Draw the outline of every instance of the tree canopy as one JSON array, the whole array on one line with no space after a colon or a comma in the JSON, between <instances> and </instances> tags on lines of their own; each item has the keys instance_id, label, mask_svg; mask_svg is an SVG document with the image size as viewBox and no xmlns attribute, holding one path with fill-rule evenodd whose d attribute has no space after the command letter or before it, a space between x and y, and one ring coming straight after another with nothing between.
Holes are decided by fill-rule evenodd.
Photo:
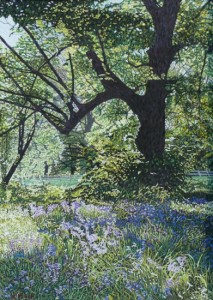
<instances>
[{"instance_id":1,"label":"tree canopy","mask_svg":"<svg viewBox=\"0 0 213 300\"><path fill-rule=\"evenodd\" d=\"M185 100L192 104L196 96L201 107L205 106L209 100L207 88L209 81L205 79L207 75L207 69L212 53L212 48L210 36L210 1L153 0L131 1L121 1L117 3L110 1L60 1L43 1L18 0L14 1L1 1L0 7L3 17L11 16L18 25L21 37L19 43L15 47L11 47L1 36L0 39L3 45L0 62L2 82L0 86L1 96L0 101L39 113L62 134L68 134L93 110L106 102L117 99L124 102L138 119L139 125L138 133L135 141L138 149L148 160L163 154L165 146L165 134L166 108L177 108L180 103L170 105L172 99L182 99L181 110L184 106ZM187 93L188 100L183 99Z\"/></svg>"}]
</instances>

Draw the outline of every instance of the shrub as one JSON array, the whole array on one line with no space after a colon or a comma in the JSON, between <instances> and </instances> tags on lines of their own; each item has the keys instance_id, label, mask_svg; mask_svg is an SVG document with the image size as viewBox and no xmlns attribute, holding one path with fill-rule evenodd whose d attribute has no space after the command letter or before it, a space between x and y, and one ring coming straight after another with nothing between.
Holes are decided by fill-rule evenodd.
<instances>
[{"instance_id":1,"label":"shrub","mask_svg":"<svg viewBox=\"0 0 213 300\"><path fill-rule=\"evenodd\" d=\"M146 199L157 198L163 200L176 193L180 193L186 181L186 174L194 168L195 161L192 149L186 147L172 146L168 146L162 158L155 158L151 161L146 161L140 152L120 149L113 143L109 141L104 143L95 150L97 154L93 161L93 165L89 171L84 175L80 184L71 193L72 198L80 197L86 200L100 200L107 201L127 198L130 199Z\"/></svg>"},{"instance_id":2,"label":"shrub","mask_svg":"<svg viewBox=\"0 0 213 300\"><path fill-rule=\"evenodd\" d=\"M29 203L32 202L39 204L47 205L51 203L61 202L65 197L65 193L64 189L54 186L49 185L39 186L24 186L17 182L11 182L9 186L5 189L0 189L0 198L1 202L6 204L9 203L20 204L23 206L28 206Z\"/></svg>"}]
</instances>

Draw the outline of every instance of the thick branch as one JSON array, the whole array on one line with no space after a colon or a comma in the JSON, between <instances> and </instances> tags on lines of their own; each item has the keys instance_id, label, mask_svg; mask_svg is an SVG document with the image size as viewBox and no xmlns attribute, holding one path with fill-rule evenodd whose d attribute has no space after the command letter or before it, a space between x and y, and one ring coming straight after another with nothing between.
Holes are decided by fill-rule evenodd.
<instances>
[{"instance_id":1,"label":"thick branch","mask_svg":"<svg viewBox=\"0 0 213 300\"><path fill-rule=\"evenodd\" d=\"M142 0L145 6L149 12L152 18L155 30L155 38L152 47L147 51L149 58L149 64L152 68L155 75L156 73L161 79L163 74L166 77L170 66L173 60L175 55L180 48L180 45L173 45L172 42L174 30L177 19L177 17L180 7L181 0L165 0L162 7L158 6L156 1L152 0Z\"/></svg>"},{"instance_id":2,"label":"thick branch","mask_svg":"<svg viewBox=\"0 0 213 300\"><path fill-rule=\"evenodd\" d=\"M105 89L106 90L110 90L113 86L113 88L115 87L115 83L122 83L122 82L109 68L109 66L107 66L107 73L105 70L102 62L95 52L91 50L86 53L86 54L88 58L92 61L92 64L93 68L99 77L103 86Z\"/></svg>"}]
</instances>

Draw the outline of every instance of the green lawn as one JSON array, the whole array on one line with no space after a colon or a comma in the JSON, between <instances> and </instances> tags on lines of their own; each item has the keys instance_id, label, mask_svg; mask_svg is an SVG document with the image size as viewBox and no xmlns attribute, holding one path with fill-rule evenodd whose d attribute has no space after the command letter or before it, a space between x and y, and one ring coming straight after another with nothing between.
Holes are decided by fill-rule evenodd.
<instances>
[{"instance_id":1,"label":"green lawn","mask_svg":"<svg viewBox=\"0 0 213 300\"><path fill-rule=\"evenodd\" d=\"M191 176L190 178L193 183L201 187L204 187L209 189L213 189L213 176Z\"/></svg>"},{"instance_id":2,"label":"green lawn","mask_svg":"<svg viewBox=\"0 0 213 300\"><path fill-rule=\"evenodd\" d=\"M23 185L28 186L40 186L48 184L59 187L64 187L68 188L76 186L80 180L82 176L83 175L73 175L71 176L45 177L26 179L21 181Z\"/></svg>"}]
</instances>

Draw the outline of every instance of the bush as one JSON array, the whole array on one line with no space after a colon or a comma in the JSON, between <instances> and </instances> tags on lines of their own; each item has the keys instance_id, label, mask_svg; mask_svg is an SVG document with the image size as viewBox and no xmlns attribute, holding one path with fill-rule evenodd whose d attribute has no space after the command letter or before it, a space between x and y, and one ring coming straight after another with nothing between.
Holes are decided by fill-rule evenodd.
<instances>
[{"instance_id":1,"label":"bush","mask_svg":"<svg viewBox=\"0 0 213 300\"><path fill-rule=\"evenodd\" d=\"M136 151L125 151L116 147L114 143L109 141L102 144L103 146L96 149L97 155L93 161L93 166L83 177L81 182L71 193L72 198L80 197L86 200L116 201L118 199L124 199L124 198L141 200L154 198L162 200L170 196L181 192L183 187L186 182L186 174L194 168L195 161L192 149L186 147L168 146L162 158L156 158L151 161L146 161L142 155Z\"/></svg>"},{"instance_id":2,"label":"bush","mask_svg":"<svg viewBox=\"0 0 213 300\"><path fill-rule=\"evenodd\" d=\"M9 186L5 189L0 189L0 198L1 202L0 203L10 204L11 203L26 206L31 202L35 202L39 205L47 205L51 203L61 202L65 197L65 193L64 189L57 187L49 185L28 187L24 186L17 182L11 182Z\"/></svg>"}]
</instances>

